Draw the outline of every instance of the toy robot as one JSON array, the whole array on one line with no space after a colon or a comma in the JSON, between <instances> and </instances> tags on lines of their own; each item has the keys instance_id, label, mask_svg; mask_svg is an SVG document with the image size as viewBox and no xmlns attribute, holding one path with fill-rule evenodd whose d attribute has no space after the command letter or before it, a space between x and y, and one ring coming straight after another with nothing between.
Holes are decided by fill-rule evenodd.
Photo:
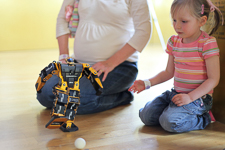
<instances>
[{"instance_id":1,"label":"toy robot","mask_svg":"<svg viewBox=\"0 0 225 150\"><path fill-rule=\"evenodd\" d=\"M45 85L46 81L52 77L52 75L56 75L59 77L59 81L53 88L53 94L56 96L54 100L54 105L51 112L52 119L46 124L46 128L52 129L59 128L64 132L70 132L78 130L78 127L74 123L77 110L80 103L80 98L79 79L85 75L89 79L96 91L96 95L101 95L103 87L100 80L97 75L97 72L88 64L82 63L84 64L77 63L73 58L69 58L65 60L67 64L63 64L60 62L56 62L54 61L42 70L37 81L35 85L37 92L41 92L42 87Z\"/></svg>"}]
</instances>

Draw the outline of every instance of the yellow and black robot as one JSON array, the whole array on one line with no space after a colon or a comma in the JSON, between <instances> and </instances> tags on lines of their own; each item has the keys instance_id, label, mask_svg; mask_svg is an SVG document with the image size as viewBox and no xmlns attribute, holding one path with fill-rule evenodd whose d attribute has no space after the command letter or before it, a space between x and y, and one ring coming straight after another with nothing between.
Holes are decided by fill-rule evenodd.
<instances>
[{"instance_id":1,"label":"yellow and black robot","mask_svg":"<svg viewBox=\"0 0 225 150\"><path fill-rule=\"evenodd\" d=\"M101 82L98 77L97 73L89 64L83 63L77 63L73 58L66 58L66 64L59 62L54 61L42 70L37 81L35 85L37 92L41 92L42 87L45 85L46 81L52 77L52 75L57 75L59 78L59 82L53 88L53 94L56 96L54 100L54 105L51 112L52 119L46 124L46 128L52 129L59 128L64 132L70 132L78 130L78 127L74 123L77 110L80 103L80 96L79 81L82 76L86 76L87 79L89 79L96 91L96 95L101 95L103 87Z\"/></svg>"}]
</instances>

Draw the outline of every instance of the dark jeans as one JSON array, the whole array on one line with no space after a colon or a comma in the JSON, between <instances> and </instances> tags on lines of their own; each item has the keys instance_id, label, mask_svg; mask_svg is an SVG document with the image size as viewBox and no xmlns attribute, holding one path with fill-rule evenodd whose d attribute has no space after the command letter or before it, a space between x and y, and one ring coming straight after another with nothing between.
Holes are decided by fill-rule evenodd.
<instances>
[{"instance_id":1,"label":"dark jeans","mask_svg":"<svg viewBox=\"0 0 225 150\"><path fill-rule=\"evenodd\" d=\"M103 91L101 95L97 96L95 91L91 83L86 77L82 77L80 80L80 104L77 111L77 114L86 114L95 113L107 110L116 107L116 106L130 103L133 99L133 97L132 93L128 91L128 89L136 79L138 71L137 67L137 63L125 61L118 66L112 71L109 73L105 81L103 83L102 81L103 87ZM41 93L37 93L37 100L44 106L49 108L53 107L53 104L55 96L52 92L53 87L58 83L59 79L55 74L54 76L48 80L44 86L41 91L43 91ZM102 79L103 75L102 76L101 74L100 79Z\"/></svg>"}]
</instances>

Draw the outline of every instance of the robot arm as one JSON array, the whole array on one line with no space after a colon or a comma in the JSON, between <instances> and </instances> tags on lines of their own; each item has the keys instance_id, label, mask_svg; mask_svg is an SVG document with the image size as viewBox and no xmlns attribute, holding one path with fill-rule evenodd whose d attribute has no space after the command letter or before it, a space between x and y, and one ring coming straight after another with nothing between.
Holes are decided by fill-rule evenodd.
<instances>
[{"instance_id":1,"label":"robot arm","mask_svg":"<svg viewBox=\"0 0 225 150\"><path fill-rule=\"evenodd\" d=\"M39 75L38 79L35 85L37 92L41 92L42 87L45 85L46 81L50 79L53 76L51 75L56 75L60 77L60 78L62 82L63 74L65 74L65 68L64 70L60 70L61 68L64 64L58 63L60 62L56 63L54 60L53 62L48 65L48 66L43 69ZM101 82L99 78L98 77L97 73L89 64L83 63L84 64L80 64L84 68L79 67L79 71L89 79L93 86L96 91L96 95L100 95L102 92L103 87ZM70 58L66 60L67 62L66 66L67 65L76 64L75 66L76 66L80 63L75 62L77 61ZM65 92L65 88L70 85L66 85L68 84L72 84L71 86L73 85L72 81L69 83L69 81L65 82L63 79L65 86L62 87L61 88L65 87L64 88L63 92L64 90Z\"/></svg>"},{"instance_id":2,"label":"robot arm","mask_svg":"<svg viewBox=\"0 0 225 150\"><path fill-rule=\"evenodd\" d=\"M42 87L43 87L47 80L51 78L53 74L57 75L58 73L58 69L56 67L56 63L54 60L53 62L48 65L48 66L43 69L39 75L38 79L35 85L37 92L41 92Z\"/></svg>"},{"instance_id":3,"label":"robot arm","mask_svg":"<svg viewBox=\"0 0 225 150\"><path fill-rule=\"evenodd\" d=\"M83 74L87 77L85 78L89 79L93 86L96 91L96 95L99 95L97 96L101 95L103 87L101 82L99 78L98 77L97 73L92 67L91 68L89 64L83 64Z\"/></svg>"}]
</instances>

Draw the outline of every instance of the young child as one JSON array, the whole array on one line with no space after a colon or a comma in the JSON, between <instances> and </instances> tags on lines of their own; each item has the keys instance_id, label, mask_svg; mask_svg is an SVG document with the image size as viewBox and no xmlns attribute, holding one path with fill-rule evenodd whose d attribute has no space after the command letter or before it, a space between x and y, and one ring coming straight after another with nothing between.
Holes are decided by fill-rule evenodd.
<instances>
[{"instance_id":1,"label":"young child","mask_svg":"<svg viewBox=\"0 0 225 150\"><path fill-rule=\"evenodd\" d=\"M212 121L209 112L212 106L212 96L213 90L218 84L220 77L219 54L218 46L215 38L209 35L213 34L218 28L220 21L220 14L218 8L213 5L209 0L174 0L171 7L171 16L173 20L173 27L178 35L174 35L169 38L166 51L169 55L168 61L166 69L158 74L154 77L147 80L136 80L129 90L138 93L153 86L166 81L174 77L174 87L171 91L167 91L146 104L144 108L140 109L139 114L142 121L145 125L161 125L166 131L180 133L195 130L203 129ZM208 35L208 34L200 29L207 21L209 17L209 13L213 13L214 17L215 25Z\"/></svg>"}]
</instances>

